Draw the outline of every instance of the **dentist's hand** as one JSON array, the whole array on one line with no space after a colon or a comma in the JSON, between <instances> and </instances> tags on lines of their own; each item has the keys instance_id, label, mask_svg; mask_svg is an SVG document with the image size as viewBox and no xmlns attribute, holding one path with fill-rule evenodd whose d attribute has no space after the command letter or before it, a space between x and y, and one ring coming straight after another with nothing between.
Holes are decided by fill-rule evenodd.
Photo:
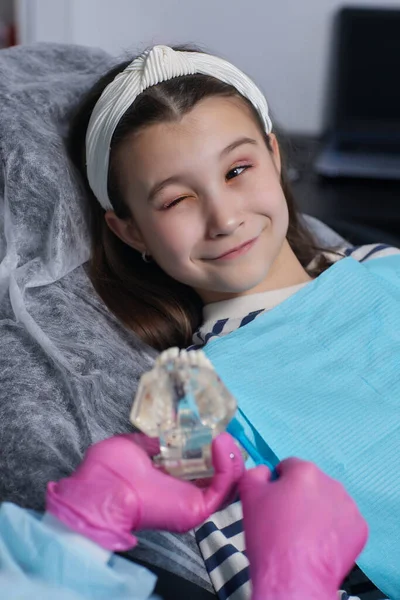
<instances>
[{"instance_id":1,"label":"dentist's hand","mask_svg":"<svg viewBox=\"0 0 400 600\"><path fill-rule=\"evenodd\" d=\"M174 478L155 468L149 456L159 453L158 442L140 434L128 434L113 437L98 443L89 448L82 463L71 477L47 484L46 509L70 528L93 540L105 548L115 551L123 551L135 546L137 541L131 532L140 529L156 529L183 532L199 525L221 506L241 477L244 467L240 451L231 437L225 432L212 441L212 457L215 473L206 488L200 488L191 483Z\"/></svg>"},{"instance_id":2,"label":"dentist's hand","mask_svg":"<svg viewBox=\"0 0 400 600\"><path fill-rule=\"evenodd\" d=\"M250 570L253 586L252 600L336 600L339 587L366 543L368 532L367 526L356 505L340 483L330 478L311 463L292 458L284 461L278 467L279 479L271 483L269 469L261 466L246 472L240 481L239 490L243 507L247 553L250 563Z\"/></svg>"}]
</instances>

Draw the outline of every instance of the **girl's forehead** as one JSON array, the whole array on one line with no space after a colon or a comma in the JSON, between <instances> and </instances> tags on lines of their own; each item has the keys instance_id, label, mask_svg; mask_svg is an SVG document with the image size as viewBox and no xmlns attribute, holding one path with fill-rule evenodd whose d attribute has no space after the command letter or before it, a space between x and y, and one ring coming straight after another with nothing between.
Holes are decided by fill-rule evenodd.
<instances>
[{"instance_id":1,"label":"girl's forehead","mask_svg":"<svg viewBox=\"0 0 400 600\"><path fill-rule=\"evenodd\" d=\"M168 152L169 158L190 151L204 153L208 149L213 150L217 153L233 142L239 137L251 136L261 140L263 136L254 116L244 102L234 97L210 97L196 104L192 109L176 120L157 123L144 128L134 136L130 144L133 151L142 162L147 156L149 160L162 159Z\"/></svg>"},{"instance_id":2,"label":"girl's forehead","mask_svg":"<svg viewBox=\"0 0 400 600\"><path fill-rule=\"evenodd\" d=\"M254 140L254 146L265 148L263 136L260 128L250 110L239 98L212 97L200 102L191 110L175 121L162 122L145 127L121 145L117 153L118 170L124 187L141 196L148 196L150 190L154 188L160 181L177 176L184 178L206 172L224 159L224 150L238 140L246 138ZM249 144L244 152L249 152Z\"/></svg>"}]
</instances>

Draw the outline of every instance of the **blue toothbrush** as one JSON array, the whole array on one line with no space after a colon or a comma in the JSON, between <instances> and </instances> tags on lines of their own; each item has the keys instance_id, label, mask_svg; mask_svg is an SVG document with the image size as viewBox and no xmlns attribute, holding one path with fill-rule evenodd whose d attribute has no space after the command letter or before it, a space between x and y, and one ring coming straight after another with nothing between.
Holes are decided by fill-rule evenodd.
<instances>
[{"instance_id":1,"label":"blue toothbrush","mask_svg":"<svg viewBox=\"0 0 400 600\"><path fill-rule=\"evenodd\" d=\"M233 436L240 444L253 460L256 465L265 465L271 470L271 480L273 481L278 478L278 474L274 465L262 455L256 447L247 436L243 427L239 421L234 417L228 425L227 428L227 432ZM271 450L267 447L270 453L274 456ZM276 457L276 462L279 462Z\"/></svg>"}]
</instances>

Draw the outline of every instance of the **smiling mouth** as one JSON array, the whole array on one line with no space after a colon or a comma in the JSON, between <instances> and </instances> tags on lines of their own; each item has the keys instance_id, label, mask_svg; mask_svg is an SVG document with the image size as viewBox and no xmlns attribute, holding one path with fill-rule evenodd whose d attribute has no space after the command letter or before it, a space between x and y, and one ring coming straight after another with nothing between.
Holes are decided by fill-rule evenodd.
<instances>
[{"instance_id":1,"label":"smiling mouth","mask_svg":"<svg viewBox=\"0 0 400 600\"><path fill-rule=\"evenodd\" d=\"M235 258L244 254L248 252L257 240L258 236L250 240L241 245L236 247L225 253L211 260L215 261L218 260L229 260Z\"/></svg>"}]
</instances>

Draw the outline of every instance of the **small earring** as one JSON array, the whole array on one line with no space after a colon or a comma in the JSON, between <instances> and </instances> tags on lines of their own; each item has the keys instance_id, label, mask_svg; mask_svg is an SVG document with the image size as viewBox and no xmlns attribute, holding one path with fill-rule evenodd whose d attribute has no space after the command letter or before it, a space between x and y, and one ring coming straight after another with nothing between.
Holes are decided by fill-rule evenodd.
<instances>
[{"instance_id":1,"label":"small earring","mask_svg":"<svg viewBox=\"0 0 400 600\"><path fill-rule=\"evenodd\" d=\"M147 253L145 249L142 253L142 259L145 263L149 263L153 261L151 261L151 256L147 254Z\"/></svg>"}]
</instances>

